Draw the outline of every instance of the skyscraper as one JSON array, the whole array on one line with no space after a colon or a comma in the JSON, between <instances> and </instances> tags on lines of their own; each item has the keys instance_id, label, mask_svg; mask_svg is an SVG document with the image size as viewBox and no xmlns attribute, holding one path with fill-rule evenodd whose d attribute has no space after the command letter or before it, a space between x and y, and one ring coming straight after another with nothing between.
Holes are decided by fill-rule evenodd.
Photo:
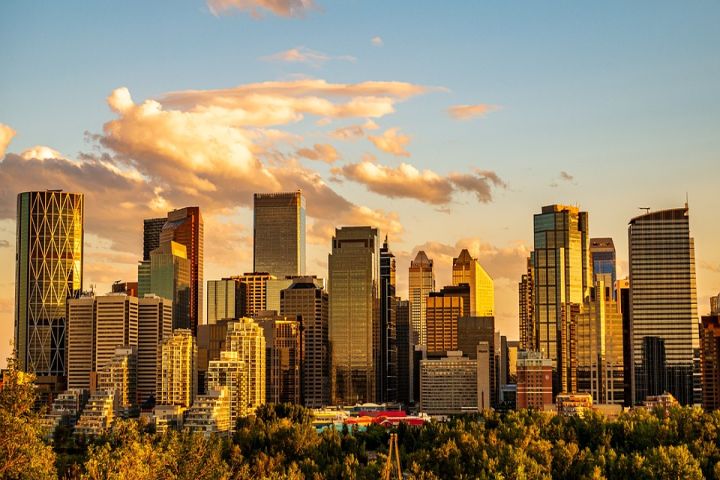
<instances>
[{"instance_id":1,"label":"skyscraper","mask_svg":"<svg viewBox=\"0 0 720 480\"><path fill-rule=\"evenodd\" d=\"M397 300L395 296L396 286L396 270L395 257L389 249L386 235L383 245L380 250L380 341L379 356L377 366L377 398L383 402L397 402L397 344L396 321Z\"/></svg>"},{"instance_id":2,"label":"skyscraper","mask_svg":"<svg viewBox=\"0 0 720 480\"><path fill-rule=\"evenodd\" d=\"M204 311L203 307L204 273L204 228L202 216L199 207L187 207L169 212L167 221L164 225L160 234L160 246L173 241L185 246L190 268L190 280L189 325L186 327L191 329L195 336L197 332L197 325L203 323ZM179 326L175 328L186 328L183 325Z\"/></svg>"},{"instance_id":3,"label":"skyscraper","mask_svg":"<svg viewBox=\"0 0 720 480\"><path fill-rule=\"evenodd\" d=\"M702 317L700 330L701 352L702 380L702 390L703 394L702 403L703 407L708 411L720 409L720 308L717 303L720 299L720 294L715 297L711 297L711 310L710 314Z\"/></svg>"},{"instance_id":4,"label":"skyscraper","mask_svg":"<svg viewBox=\"0 0 720 480\"><path fill-rule=\"evenodd\" d=\"M289 319L271 312L266 312L256 317L255 321L262 327L265 339L266 365L265 383L266 387L266 402L271 403L301 403L301 384L302 338L300 322L295 319Z\"/></svg>"},{"instance_id":5,"label":"skyscraper","mask_svg":"<svg viewBox=\"0 0 720 480\"><path fill-rule=\"evenodd\" d=\"M84 229L83 224L84 198L82 194L65 193L60 190L21 192L17 198L17 223L14 346L17 352L18 369L36 373L38 383L50 383L63 382L66 375L66 299L79 297L82 287Z\"/></svg>"},{"instance_id":6,"label":"skyscraper","mask_svg":"<svg viewBox=\"0 0 720 480\"><path fill-rule=\"evenodd\" d=\"M145 219L143 227L143 260L150 260L150 253L160 246L160 235L163 227L167 220L166 216L159 218Z\"/></svg>"},{"instance_id":7,"label":"skyscraper","mask_svg":"<svg viewBox=\"0 0 720 480\"><path fill-rule=\"evenodd\" d=\"M426 300L430 292L435 290L435 281L433 269L433 261L427 257L426 253L422 250L417 253L415 258L411 263L409 269L409 293L411 324L411 345L426 345Z\"/></svg>"},{"instance_id":8,"label":"skyscraper","mask_svg":"<svg viewBox=\"0 0 720 480\"><path fill-rule=\"evenodd\" d=\"M195 366L197 359L197 346L194 337L189 329L175 329L171 335L163 340L158 348L159 352L159 359L156 392L158 405L175 405L185 408L189 408L197 391L197 379Z\"/></svg>"},{"instance_id":9,"label":"skyscraper","mask_svg":"<svg viewBox=\"0 0 720 480\"><path fill-rule=\"evenodd\" d=\"M190 328L192 320L190 316L191 306L191 264L187 257L186 247L182 244L170 240L151 252L149 261L140 261L138 268L138 291L140 298L150 293L172 301L173 328Z\"/></svg>"},{"instance_id":10,"label":"skyscraper","mask_svg":"<svg viewBox=\"0 0 720 480\"><path fill-rule=\"evenodd\" d=\"M532 255L526 260L526 273L522 275L521 280L518 285L519 297L519 320L520 348L524 350L537 350L536 339L536 329L533 312L534 312L533 291L533 259Z\"/></svg>"},{"instance_id":11,"label":"skyscraper","mask_svg":"<svg viewBox=\"0 0 720 480\"><path fill-rule=\"evenodd\" d=\"M306 258L305 246L306 240L305 200L300 190L295 192L281 193L254 194L254 272L267 272L280 279L290 276L304 275Z\"/></svg>"},{"instance_id":12,"label":"skyscraper","mask_svg":"<svg viewBox=\"0 0 720 480\"><path fill-rule=\"evenodd\" d=\"M239 281L245 285L245 291L246 295L245 302L245 315L250 317L261 311L267 310L267 282L277 277L265 272L249 272L239 276L231 277L231 279Z\"/></svg>"},{"instance_id":13,"label":"skyscraper","mask_svg":"<svg viewBox=\"0 0 720 480\"><path fill-rule=\"evenodd\" d=\"M606 286L610 288L612 298L614 298L614 293L613 289L616 279L616 254L614 244L612 238L592 238L590 241L590 252L593 276L591 281L603 280Z\"/></svg>"},{"instance_id":14,"label":"skyscraper","mask_svg":"<svg viewBox=\"0 0 720 480\"><path fill-rule=\"evenodd\" d=\"M155 401L156 397L157 375L159 364L158 347L161 342L172 334L172 302L159 296L150 295L138 299L138 341L137 364L137 388L138 400L141 407L151 396ZM152 402L148 407L153 407Z\"/></svg>"},{"instance_id":15,"label":"skyscraper","mask_svg":"<svg viewBox=\"0 0 720 480\"><path fill-rule=\"evenodd\" d=\"M294 318L299 320L301 324L303 337L303 351L302 374L303 404L310 408L319 408L330 404L330 350L328 332L329 324L329 299L328 294L323 287L323 281L314 277L299 277L286 289L281 291L280 314L289 318Z\"/></svg>"},{"instance_id":16,"label":"skyscraper","mask_svg":"<svg viewBox=\"0 0 720 480\"><path fill-rule=\"evenodd\" d=\"M240 417L244 417L250 412L248 408L249 401L248 384L248 374L246 365L244 361L240 359L238 352L232 351L221 351L219 360L210 360L207 375L208 390L219 390L225 387L228 391L229 397L229 402L230 430L235 431L236 420Z\"/></svg>"},{"instance_id":17,"label":"skyscraper","mask_svg":"<svg viewBox=\"0 0 720 480\"><path fill-rule=\"evenodd\" d=\"M266 402L266 344L263 330L256 322L249 318L242 318L235 321L228 322L225 346L225 351L238 352L238 358L245 362L248 374L248 406L252 412L259 406Z\"/></svg>"},{"instance_id":18,"label":"skyscraper","mask_svg":"<svg viewBox=\"0 0 720 480\"><path fill-rule=\"evenodd\" d=\"M405 405L409 405L411 398L411 362L412 354L410 318L410 302L407 300L399 300L397 304L396 315L397 350L398 394L397 401Z\"/></svg>"},{"instance_id":19,"label":"skyscraper","mask_svg":"<svg viewBox=\"0 0 720 480\"><path fill-rule=\"evenodd\" d=\"M207 281L207 324L215 324L219 320L231 318L240 318L245 316L246 292L247 286L237 278L232 279L212 280Z\"/></svg>"},{"instance_id":20,"label":"skyscraper","mask_svg":"<svg viewBox=\"0 0 720 480\"><path fill-rule=\"evenodd\" d=\"M456 286L466 282L470 287L470 311L465 315L480 316L494 316L494 283L492 279L480 265L477 259L472 258L468 250L464 248L457 258L453 258L452 284Z\"/></svg>"},{"instance_id":21,"label":"skyscraper","mask_svg":"<svg viewBox=\"0 0 720 480\"><path fill-rule=\"evenodd\" d=\"M459 287L447 287L438 292L431 292L426 301L426 313L427 335L426 341L427 353L431 355L443 355L448 351L458 350L458 319L466 315L468 307L469 285L463 285Z\"/></svg>"},{"instance_id":22,"label":"skyscraper","mask_svg":"<svg viewBox=\"0 0 720 480\"><path fill-rule=\"evenodd\" d=\"M332 240L332 252L328 259L330 312L329 332L332 351L331 359L332 399L334 404L351 404L375 401L376 394L375 362L379 345L379 323L380 271L378 232L376 228L366 227L338 227Z\"/></svg>"},{"instance_id":23,"label":"skyscraper","mask_svg":"<svg viewBox=\"0 0 720 480\"><path fill-rule=\"evenodd\" d=\"M589 265L588 213L579 211L578 207L559 205L550 205L542 208L542 213L534 215L533 289L534 297L534 318L537 349L553 362L553 395L561 392L573 392L576 388L576 372L573 364L574 358L575 339L573 333L577 314L589 288L592 270Z\"/></svg>"},{"instance_id":24,"label":"skyscraper","mask_svg":"<svg viewBox=\"0 0 720 480\"><path fill-rule=\"evenodd\" d=\"M659 382L665 381L664 389L673 395L682 404L694 403L694 357L699 345L697 321L697 302L694 241L690 236L688 207L680 208L652 212L633 218L629 224L630 308L633 366L633 379L632 390L635 403L641 403L660 388Z\"/></svg>"}]
</instances>

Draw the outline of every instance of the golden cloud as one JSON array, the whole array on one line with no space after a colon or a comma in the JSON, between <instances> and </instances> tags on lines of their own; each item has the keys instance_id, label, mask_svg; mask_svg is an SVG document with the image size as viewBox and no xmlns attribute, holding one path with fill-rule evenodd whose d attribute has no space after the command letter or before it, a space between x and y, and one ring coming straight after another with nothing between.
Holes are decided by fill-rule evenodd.
<instances>
[{"instance_id":1,"label":"golden cloud","mask_svg":"<svg viewBox=\"0 0 720 480\"><path fill-rule=\"evenodd\" d=\"M0 123L0 160L4 155L6 150L13 137L16 135L16 131L7 125Z\"/></svg>"},{"instance_id":2,"label":"golden cloud","mask_svg":"<svg viewBox=\"0 0 720 480\"><path fill-rule=\"evenodd\" d=\"M357 60L355 57L347 55L334 56L310 49L303 46L300 46L260 58L263 60L273 62L298 63L303 63L315 66L319 66L328 61L335 60L354 62Z\"/></svg>"},{"instance_id":3,"label":"golden cloud","mask_svg":"<svg viewBox=\"0 0 720 480\"><path fill-rule=\"evenodd\" d=\"M312 149L304 148L297 151L297 155L312 160L316 160L328 163L333 163L340 158L340 155L332 145L328 144L315 144Z\"/></svg>"},{"instance_id":4,"label":"golden cloud","mask_svg":"<svg viewBox=\"0 0 720 480\"><path fill-rule=\"evenodd\" d=\"M499 110L500 106L488 104L477 104L471 105L465 104L463 105L458 105L452 106L447 110L451 117L460 120L467 120L479 117L483 117L492 112Z\"/></svg>"},{"instance_id":5,"label":"golden cloud","mask_svg":"<svg viewBox=\"0 0 720 480\"><path fill-rule=\"evenodd\" d=\"M302 17L308 12L317 8L316 4L311 0L207 0L208 7L213 14L217 15L234 10L249 14L255 18L261 18L264 11L267 11L275 15L283 17Z\"/></svg>"},{"instance_id":6,"label":"golden cloud","mask_svg":"<svg viewBox=\"0 0 720 480\"><path fill-rule=\"evenodd\" d=\"M368 139L380 150L396 156L410 157L410 153L404 148L410 142L410 138L408 135L400 134L398 128L391 128L377 136L368 136Z\"/></svg>"}]
</instances>

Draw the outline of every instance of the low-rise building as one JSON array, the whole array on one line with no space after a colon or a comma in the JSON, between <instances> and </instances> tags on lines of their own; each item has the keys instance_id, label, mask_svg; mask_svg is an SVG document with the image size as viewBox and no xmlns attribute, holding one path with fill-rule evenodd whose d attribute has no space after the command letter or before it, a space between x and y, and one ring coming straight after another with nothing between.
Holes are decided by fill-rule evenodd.
<instances>
[{"instance_id":1,"label":"low-rise building","mask_svg":"<svg viewBox=\"0 0 720 480\"><path fill-rule=\"evenodd\" d=\"M565 416L583 416L592 409L593 403L593 399L591 393L566 393L564 394L558 394L556 398L556 405L558 413Z\"/></svg>"},{"instance_id":2,"label":"low-rise building","mask_svg":"<svg viewBox=\"0 0 720 480\"><path fill-rule=\"evenodd\" d=\"M517 362L517 377L518 375L516 401L518 409L533 408L541 410L547 405L552 404L552 360L543 357L540 352L530 351L519 351Z\"/></svg>"},{"instance_id":3,"label":"low-rise building","mask_svg":"<svg viewBox=\"0 0 720 480\"><path fill-rule=\"evenodd\" d=\"M75 435L79 436L92 437L101 435L106 432L111 425L114 419L114 408L115 392L111 389L106 390L99 390L91 395L75 427Z\"/></svg>"},{"instance_id":4,"label":"low-rise building","mask_svg":"<svg viewBox=\"0 0 720 480\"><path fill-rule=\"evenodd\" d=\"M192 407L188 411L185 420L185 425L191 432L201 433L206 436L214 434L221 434L226 435L230 433L230 405L229 390L224 387L220 389L208 389L208 393L204 395L198 395L195 400Z\"/></svg>"},{"instance_id":5,"label":"low-rise building","mask_svg":"<svg viewBox=\"0 0 720 480\"><path fill-rule=\"evenodd\" d=\"M447 415L478 412L478 374L477 361L464 356L458 351L449 351L446 356L438 359L428 359L420 361L420 411L432 415Z\"/></svg>"}]
</instances>

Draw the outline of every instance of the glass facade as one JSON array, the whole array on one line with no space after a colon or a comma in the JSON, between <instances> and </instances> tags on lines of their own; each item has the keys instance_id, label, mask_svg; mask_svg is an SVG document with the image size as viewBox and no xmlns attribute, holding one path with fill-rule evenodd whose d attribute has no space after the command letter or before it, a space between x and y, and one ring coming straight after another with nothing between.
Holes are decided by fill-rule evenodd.
<instances>
[{"instance_id":1,"label":"glass facade","mask_svg":"<svg viewBox=\"0 0 720 480\"><path fill-rule=\"evenodd\" d=\"M140 262L138 269L138 293L141 298L148 294L153 294L172 301L172 307L173 329L181 328L189 329L192 323L190 315L191 309L191 264L187 258L185 246L172 241L159 247L151 252L151 258L149 262L145 261Z\"/></svg>"},{"instance_id":2,"label":"glass facade","mask_svg":"<svg viewBox=\"0 0 720 480\"><path fill-rule=\"evenodd\" d=\"M433 260L428 258L424 251L419 251L409 267L409 288L411 335L411 345L426 345L426 300L430 292L435 291L435 280L433 270Z\"/></svg>"},{"instance_id":3,"label":"glass facade","mask_svg":"<svg viewBox=\"0 0 720 480\"><path fill-rule=\"evenodd\" d=\"M21 370L34 372L38 376L66 377L66 299L78 297L82 289L84 195L51 190L20 193L17 198L17 227L15 333L14 343L18 357L18 366Z\"/></svg>"},{"instance_id":4,"label":"glass facade","mask_svg":"<svg viewBox=\"0 0 720 480\"><path fill-rule=\"evenodd\" d=\"M593 281L602 280L606 286L610 288L611 294L615 299L613 287L616 281L616 252L612 238L592 238L590 241L590 253L592 265Z\"/></svg>"},{"instance_id":5,"label":"glass facade","mask_svg":"<svg viewBox=\"0 0 720 480\"><path fill-rule=\"evenodd\" d=\"M397 300L395 296L396 286L396 269L395 258L389 249L386 237L380 252L380 285L381 289L380 304L380 341L379 356L377 364L377 399L382 402L397 402L397 343L396 320Z\"/></svg>"},{"instance_id":6,"label":"glass facade","mask_svg":"<svg viewBox=\"0 0 720 480\"><path fill-rule=\"evenodd\" d=\"M464 283L470 285L470 310L469 314L475 316L494 316L494 283L492 279L480 265L477 259L473 259L467 249L463 249L458 257L453 259L452 284L457 285Z\"/></svg>"},{"instance_id":7,"label":"glass facade","mask_svg":"<svg viewBox=\"0 0 720 480\"><path fill-rule=\"evenodd\" d=\"M306 250L306 234L305 201L301 191L286 193L254 194L254 272L267 272L279 279L283 279L287 276L305 275Z\"/></svg>"}]
</instances>

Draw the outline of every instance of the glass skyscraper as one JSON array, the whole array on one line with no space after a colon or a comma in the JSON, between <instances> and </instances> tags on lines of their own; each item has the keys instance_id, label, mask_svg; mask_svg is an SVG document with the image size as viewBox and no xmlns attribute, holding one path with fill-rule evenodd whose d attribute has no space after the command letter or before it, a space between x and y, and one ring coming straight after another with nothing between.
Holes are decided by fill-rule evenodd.
<instances>
[{"instance_id":1,"label":"glass skyscraper","mask_svg":"<svg viewBox=\"0 0 720 480\"><path fill-rule=\"evenodd\" d=\"M287 276L297 276L305 274L306 261L306 234L305 201L301 191L286 193L254 193L254 272L264 272L269 273L279 279L283 279Z\"/></svg>"},{"instance_id":2,"label":"glass skyscraper","mask_svg":"<svg viewBox=\"0 0 720 480\"><path fill-rule=\"evenodd\" d=\"M83 194L67 193L57 190L19 193L17 200L16 286L14 345L17 351L18 366L20 370L33 372L39 377L65 377L67 373L66 366L66 299L78 297L82 289L83 245L84 231L83 226L84 198Z\"/></svg>"},{"instance_id":3,"label":"glass skyscraper","mask_svg":"<svg viewBox=\"0 0 720 480\"><path fill-rule=\"evenodd\" d=\"M614 243L612 238L592 238L590 241L590 252L593 276L591 281L595 282L602 279L606 286L610 288L611 294L615 299L614 291L614 287L616 279L616 253Z\"/></svg>"},{"instance_id":4,"label":"glass skyscraper","mask_svg":"<svg viewBox=\"0 0 720 480\"><path fill-rule=\"evenodd\" d=\"M479 316L494 316L494 283L492 279L480 265L477 259L472 258L468 250L463 248L458 257L453 259L452 284L456 286L466 282L470 287L470 311L465 313L466 315Z\"/></svg>"},{"instance_id":5,"label":"glass skyscraper","mask_svg":"<svg viewBox=\"0 0 720 480\"><path fill-rule=\"evenodd\" d=\"M380 345L377 377L378 399L383 402L397 402L397 334L396 329L397 299L395 295L396 289L396 270L395 257L389 249L386 235L383 245L380 250L380 285L381 289L380 302Z\"/></svg>"},{"instance_id":6,"label":"glass skyscraper","mask_svg":"<svg viewBox=\"0 0 720 480\"><path fill-rule=\"evenodd\" d=\"M688 207L680 208L653 212L633 218L629 224L630 302L630 326L632 342L632 395L635 403L641 403L650 395L667 391L676 397L681 404L694 404L694 360L699 348L694 240L690 236Z\"/></svg>"}]
</instances>

